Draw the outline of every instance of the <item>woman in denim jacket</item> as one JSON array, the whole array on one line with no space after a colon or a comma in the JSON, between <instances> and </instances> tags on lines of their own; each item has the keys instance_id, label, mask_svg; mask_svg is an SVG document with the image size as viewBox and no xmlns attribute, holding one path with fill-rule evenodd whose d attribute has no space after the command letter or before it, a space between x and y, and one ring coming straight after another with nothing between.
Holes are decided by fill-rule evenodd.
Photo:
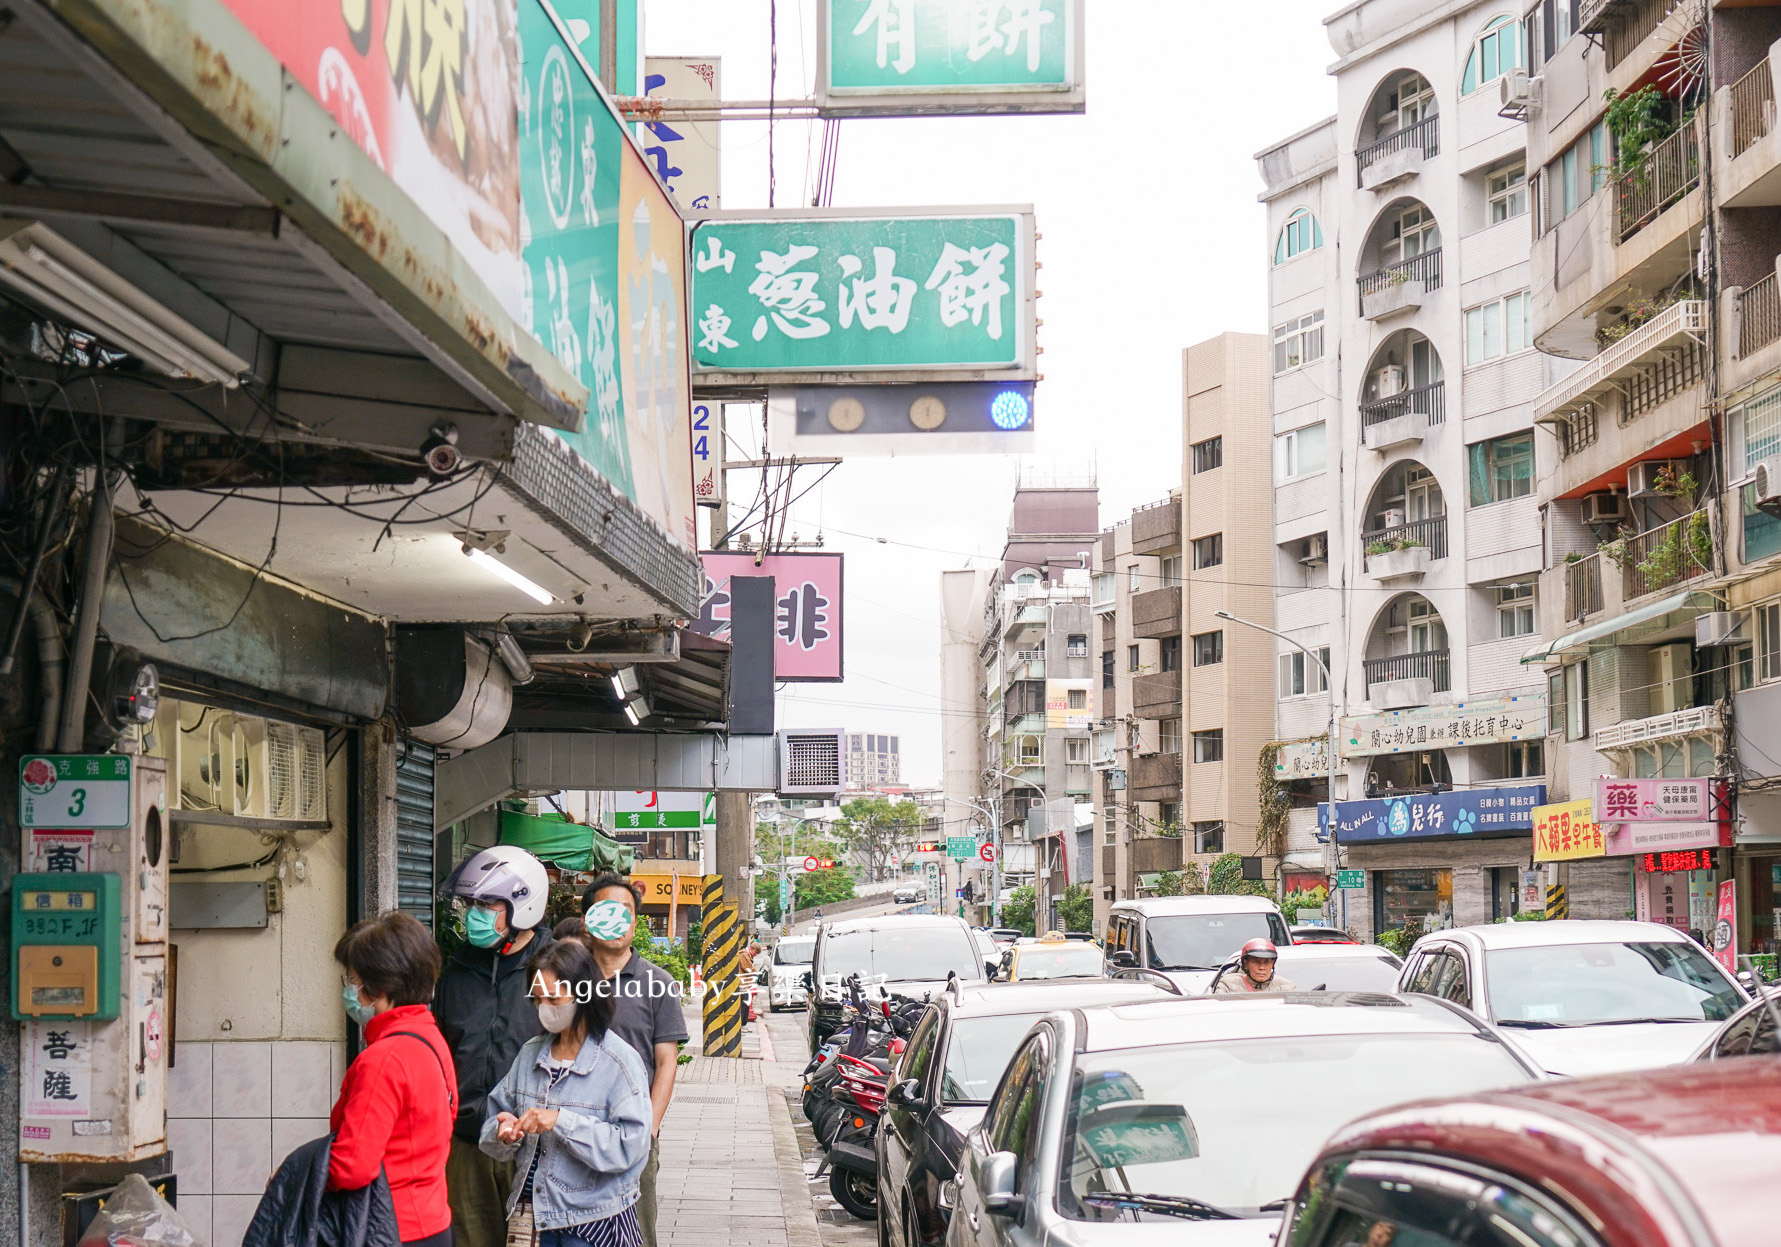
<instances>
[{"instance_id":1,"label":"woman in denim jacket","mask_svg":"<svg viewBox=\"0 0 1781 1247\"><path fill-rule=\"evenodd\" d=\"M509 1202L510 1240L546 1247L641 1247L642 1237L635 1211L641 1173L649 1154L652 1114L647 1075L637 1054L609 1029L615 1005L586 947L577 940L550 943L530 965L531 995L547 1034L525 1043L508 1073L489 1094L480 1143L483 1151L502 1161L518 1157L514 1190Z\"/></svg>"}]
</instances>

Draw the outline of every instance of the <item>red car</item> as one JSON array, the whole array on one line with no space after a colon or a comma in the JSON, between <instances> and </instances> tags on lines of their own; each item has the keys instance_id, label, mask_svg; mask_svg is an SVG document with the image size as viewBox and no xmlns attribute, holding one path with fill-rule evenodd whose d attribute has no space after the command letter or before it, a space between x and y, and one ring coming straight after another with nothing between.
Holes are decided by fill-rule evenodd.
<instances>
[{"instance_id":1,"label":"red car","mask_svg":"<svg viewBox=\"0 0 1781 1247\"><path fill-rule=\"evenodd\" d=\"M1574 1081L1556 1081L1523 1089L1398 1107L1363 1118L1337 1131L1312 1165L1287 1211L1279 1247L1745 1247L1779 1240L1771 1185L1781 1170L1781 1057L1753 1057Z\"/></svg>"}]
</instances>

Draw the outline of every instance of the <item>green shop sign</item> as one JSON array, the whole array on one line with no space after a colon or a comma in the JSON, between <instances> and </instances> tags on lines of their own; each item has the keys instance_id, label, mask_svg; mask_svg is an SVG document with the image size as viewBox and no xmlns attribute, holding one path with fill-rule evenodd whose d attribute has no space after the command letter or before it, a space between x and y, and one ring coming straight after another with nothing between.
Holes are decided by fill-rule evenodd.
<instances>
[{"instance_id":1,"label":"green shop sign","mask_svg":"<svg viewBox=\"0 0 1781 1247\"><path fill-rule=\"evenodd\" d=\"M920 114L924 113L1077 112L1083 111L1082 0L1005 0L962 4L954 0L818 0L818 104L825 116Z\"/></svg>"},{"instance_id":2,"label":"green shop sign","mask_svg":"<svg viewBox=\"0 0 1781 1247\"><path fill-rule=\"evenodd\" d=\"M752 378L784 383L799 380L837 384L853 380L1030 379L1033 375L1033 300L1032 217L1025 208L944 215L858 216L826 210L763 217L726 214L698 222L693 233L692 335L694 368L704 382Z\"/></svg>"}]
</instances>

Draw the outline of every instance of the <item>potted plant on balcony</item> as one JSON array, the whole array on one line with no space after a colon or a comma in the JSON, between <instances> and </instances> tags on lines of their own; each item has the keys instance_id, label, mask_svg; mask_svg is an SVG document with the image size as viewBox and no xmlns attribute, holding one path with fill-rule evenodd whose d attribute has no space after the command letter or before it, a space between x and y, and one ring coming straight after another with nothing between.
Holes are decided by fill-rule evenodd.
<instances>
[{"instance_id":1,"label":"potted plant on balcony","mask_svg":"<svg viewBox=\"0 0 1781 1247\"><path fill-rule=\"evenodd\" d=\"M1365 548L1367 556L1367 571L1378 579L1387 580L1422 574L1426 571L1432 552L1422 537L1401 533L1369 542Z\"/></svg>"}]
</instances>

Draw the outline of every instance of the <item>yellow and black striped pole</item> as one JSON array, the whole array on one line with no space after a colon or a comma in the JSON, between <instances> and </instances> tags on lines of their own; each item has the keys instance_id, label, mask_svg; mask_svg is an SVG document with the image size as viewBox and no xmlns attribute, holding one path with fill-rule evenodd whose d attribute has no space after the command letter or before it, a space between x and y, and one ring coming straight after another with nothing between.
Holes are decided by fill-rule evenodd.
<instances>
[{"instance_id":1,"label":"yellow and black striped pole","mask_svg":"<svg viewBox=\"0 0 1781 1247\"><path fill-rule=\"evenodd\" d=\"M706 989L703 1006L703 1052L707 1057L734 1057L740 1055L745 999L738 976L742 934L737 908L723 902L723 876L707 875L703 879L702 914L704 936L703 969Z\"/></svg>"},{"instance_id":2,"label":"yellow and black striped pole","mask_svg":"<svg viewBox=\"0 0 1781 1247\"><path fill-rule=\"evenodd\" d=\"M1549 921L1568 918L1568 901L1566 885L1562 882L1554 882L1547 885L1546 894L1545 916Z\"/></svg>"}]
</instances>

